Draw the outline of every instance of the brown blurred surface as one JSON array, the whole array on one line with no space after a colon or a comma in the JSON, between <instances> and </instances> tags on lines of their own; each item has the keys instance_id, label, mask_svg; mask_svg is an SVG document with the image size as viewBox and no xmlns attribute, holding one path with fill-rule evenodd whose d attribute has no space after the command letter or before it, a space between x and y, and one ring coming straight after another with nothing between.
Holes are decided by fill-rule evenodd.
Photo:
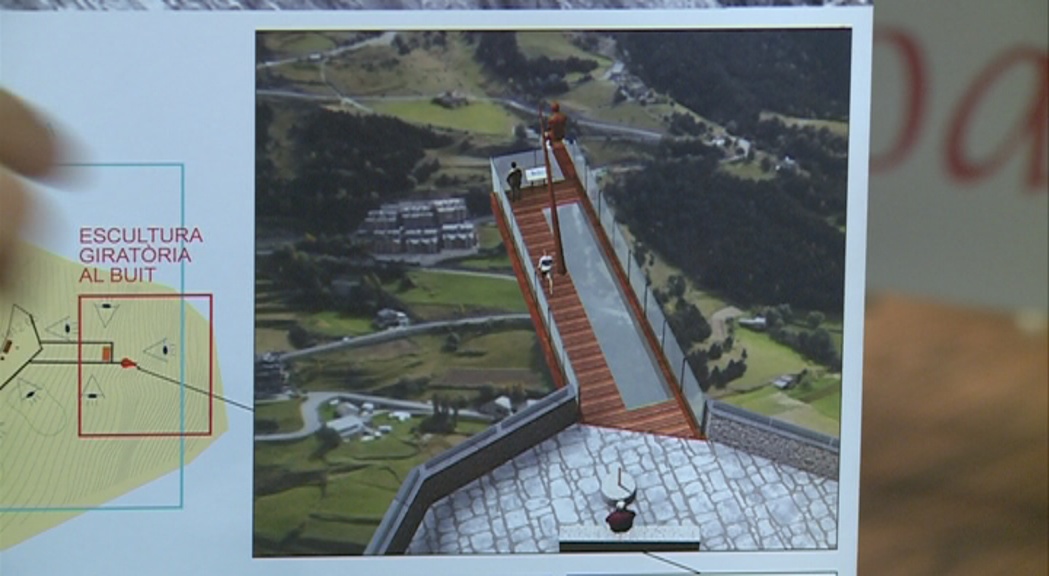
<instances>
[{"instance_id":1,"label":"brown blurred surface","mask_svg":"<svg viewBox=\"0 0 1049 576\"><path fill-rule=\"evenodd\" d=\"M860 576L936 576L1049 575L1049 396L1049 344L1044 325L1036 332L1022 331L1011 315L952 307L900 297L881 297L870 302L866 319L860 527Z\"/></svg>"}]
</instances>

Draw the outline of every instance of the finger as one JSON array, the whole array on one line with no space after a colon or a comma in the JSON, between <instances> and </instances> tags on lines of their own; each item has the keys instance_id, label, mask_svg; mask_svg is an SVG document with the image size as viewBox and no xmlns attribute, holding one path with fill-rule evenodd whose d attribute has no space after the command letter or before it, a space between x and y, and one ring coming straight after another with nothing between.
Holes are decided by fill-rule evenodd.
<instances>
[{"instance_id":1,"label":"finger","mask_svg":"<svg viewBox=\"0 0 1049 576\"><path fill-rule=\"evenodd\" d=\"M35 177L46 175L58 160L59 150L58 142L40 116L20 99L9 92L0 89L0 156L0 164L26 176Z\"/></svg>"},{"instance_id":2,"label":"finger","mask_svg":"<svg viewBox=\"0 0 1049 576\"><path fill-rule=\"evenodd\" d=\"M29 197L18 178L6 170L0 167L0 290L10 286L10 279L11 269L15 261L14 257L20 230L28 215L29 207Z\"/></svg>"}]
</instances>

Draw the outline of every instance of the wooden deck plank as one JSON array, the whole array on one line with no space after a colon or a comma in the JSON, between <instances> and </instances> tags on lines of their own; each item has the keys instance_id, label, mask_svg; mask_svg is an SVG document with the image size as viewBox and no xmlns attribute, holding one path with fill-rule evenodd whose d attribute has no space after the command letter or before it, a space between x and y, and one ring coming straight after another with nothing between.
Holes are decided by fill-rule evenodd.
<instances>
[{"instance_id":1,"label":"wooden deck plank","mask_svg":"<svg viewBox=\"0 0 1049 576\"><path fill-rule=\"evenodd\" d=\"M617 386L570 275L554 275L554 296L547 294L545 282L537 285L543 290L551 309L551 315L564 343L564 347L580 387L582 421L588 424L693 438L697 437L687 426L681 427L685 416L677 411L676 403L670 402L633 411L626 410ZM543 210L549 207L549 194L547 188L526 189L523 199L512 204L513 217L529 254L520 256L534 259L545 251L552 254L556 252L556 242ZM570 178L554 185L557 205L582 202L577 180ZM525 277L524 267L520 264L519 283L529 296L536 280ZM542 323L542 312L536 309L532 317ZM557 362L551 345L548 361ZM541 339L546 340L546 334L541 330Z\"/></svg>"}]
</instances>

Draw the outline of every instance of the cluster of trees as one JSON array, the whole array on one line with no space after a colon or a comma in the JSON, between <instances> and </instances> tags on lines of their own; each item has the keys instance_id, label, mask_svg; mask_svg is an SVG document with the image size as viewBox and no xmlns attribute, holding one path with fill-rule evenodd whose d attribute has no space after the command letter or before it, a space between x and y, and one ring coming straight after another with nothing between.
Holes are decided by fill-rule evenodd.
<instances>
[{"instance_id":1,"label":"cluster of trees","mask_svg":"<svg viewBox=\"0 0 1049 576\"><path fill-rule=\"evenodd\" d=\"M736 302L752 305L774 302L789 302L809 309L840 312L843 303L845 239L842 232L808 209L785 189L781 179L762 181L742 180L717 170L717 162L708 152L682 158L668 153L660 154L642 169L628 174L607 189L608 195L618 208L618 212L638 239L657 251L700 285L721 292Z\"/></svg>"},{"instance_id":2,"label":"cluster of trees","mask_svg":"<svg viewBox=\"0 0 1049 576\"><path fill-rule=\"evenodd\" d=\"M438 48L444 50L447 46L447 31L426 31L414 33L400 33L393 39L393 45L397 50L399 55L405 55L418 48L427 49Z\"/></svg>"},{"instance_id":3,"label":"cluster of trees","mask_svg":"<svg viewBox=\"0 0 1049 576\"><path fill-rule=\"evenodd\" d=\"M487 384L480 387L479 392L478 403L482 405L495 399L501 396L505 396L509 398L513 404L518 404L528 399L528 392L525 386L521 383L517 383L512 385L505 385L497 389L495 386Z\"/></svg>"},{"instance_id":4,"label":"cluster of trees","mask_svg":"<svg viewBox=\"0 0 1049 576\"><path fill-rule=\"evenodd\" d=\"M441 394L435 394L432 399L433 413L421 421L418 427L419 432L449 434L454 432L458 424L459 410L466 407L466 402L464 398L453 399Z\"/></svg>"},{"instance_id":5,"label":"cluster of trees","mask_svg":"<svg viewBox=\"0 0 1049 576\"><path fill-rule=\"evenodd\" d=\"M823 216L844 217L846 206L848 166L848 143L846 138L835 134L826 128L802 127L791 127L774 118L760 123L755 130L755 143L761 148L780 157L790 156L804 170L805 175L787 173L782 176L784 190L798 200L807 208Z\"/></svg>"},{"instance_id":6,"label":"cluster of trees","mask_svg":"<svg viewBox=\"0 0 1049 576\"><path fill-rule=\"evenodd\" d=\"M712 335L712 330L709 324L697 306L686 301L671 288L669 296L674 296L672 305L667 305L671 300L666 299L668 295L658 291L653 292L656 300L661 303L669 325L682 348L687 350L695 344L703 342Z\"/></svg>"},{"instance_id":7,"label":"cluster of trees","mask_svg":"<svg viewBox=\"0 0 1049 576\"><path fill-rule=\"evenodd\" d=\"M708 125L698 121L690 114L674 112L670 115L668 127L668 133L674 136L701 136L707 133L709 129Z\"/></svg>"},{"instance_id":8,"label":"cluster of trees","mask_svg":"<svg viewBox=\"0 0 1049 576\"><path fill-rule=\"evenodd\" d=\"M314 434L317 444L315 451L311 455L311 459L325 460L329 453L342 445L342 438L337 431L327 426L321 426Z\"/></svg>"},{"instance_id":9,"label":"cluster of trees","mask_svg":"<svg viewBox=\"0 0 1049 576\"><path fill-rule=\"evenodd\" d=\"M291 166L280 172L273 160L273 153L280 143L271 132L274 116L273 108L265 102L257 105L256 144L256 215L262 220L280 218L293 228L308 232L342 232L355 229L372 209L384 202L406 197L418 183L418 178L428 178L439 166L432 161L422 163L427 150L450 145L451 137L386 116L339 113L320 108L294 108L297 120L286 136Z\"/></svg>"},{"instance_id":10,"label":"cluster of trees","mask_svg":"<svg viewBox=\"0 0 1049 576\"><path fill-rule=\"evenodd\" d=\"M316 255L291 247L286 246L259 260L257 274L272 280L276 288L282 291L286 302L295 307L306 311L334 310L354 316L370 316L382 308L407 309L397 297L386 289L385 285L396 283L399 288L411 288L411 280L403 266L397 264L359 265L344 257ZM334 280L340 277L359 278L359 283L353 287L349 295L338 295L333 289Z\"/></svg>"},{"instance_id":11,"label":"cluster of trees","mask_svg":"<svg viewBox=\"0 0 1049 576\"><path fill-rule=\"evenodd\" d=\"M572 56L565 59L553 59L543 55L530 60L521 52L517 43L516 32L508 31L488 31L475 33L468 37L476 43L475 56L486 70L517 88L523 93L537 97L556 95L568 91L569 86L564 77L570 73L588 73L599 67L596 61Z\"/></svg>"},{"instance_id":12,"label":"cluster of trees","mask_svg":"<svg viewBox=\"0 0 1049 576\"><path fill-rule=\"evenodd\" d=\"M841 358L833 338L827 329L821 326L825 318L824 314L818 311L811 311L804 319L796 318L789 304L782 304L778 306L765 308L762 312L771 338L792 348L808 358L833 370L841 371Z\"/></svg>"},{"instance_id":13,"label":"cluster of trees","mask_svg":"<svg viewBox=\"0 0 1049 576\"><path fill-rule=\"evenodd\" d=\"M731 359L723 368L715 366L711 369L708 363L720 359L724 353L732 348L731 337L722 343L714 343L706 349L698 348L687 355L687 360L692 369L702 391L707 393L711 388L722 389L729 383L743 376L747 370L745 349L740 359Z\"/></svg>"},{"instance_id":14,"label":"cluster of trees","mask_svg":"<svg viewBox=\"0 0 1049 576\"><path fill-rule=\"evenodd\" d=\"M664 93L696 112L721 124L733 124L733 130L747 135L757 124L761 110L773 110L800 117L842 119L848 117L851 31L843 29L822 30L684 31L623 32L615 35L619 46L626 55L632 71L648 85Z\"/></svg>"},{"instance_id":15,"label":"cluster of trees","mask_svg":"<svg viewBox=\"0 0 1049 576\"><path fill-rule=\"evenodd\" d=\"M368 258L368 252L360 245L354 242L350 234L305 234L303 238L295 243L296 250L312 254L337 256L349 258Z\"/></svg>"}]
</instances>

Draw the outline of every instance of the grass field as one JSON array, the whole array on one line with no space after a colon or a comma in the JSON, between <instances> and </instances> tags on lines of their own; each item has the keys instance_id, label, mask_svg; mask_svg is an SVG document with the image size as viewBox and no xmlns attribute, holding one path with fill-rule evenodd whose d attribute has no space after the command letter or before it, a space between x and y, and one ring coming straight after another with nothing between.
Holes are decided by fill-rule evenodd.
<instances>
[{"instance_id":1,"label":"grass field","mask_svg":"<svg viewBox=\"0 0 1049 576\"><path fill-rule=\"evenodd\" d=\"M848 137L848 123L839 121L800 118L788 116L772 112L764 111L759 114L759 120L768 120L774 118L778 119L788 126L795 127L810 127L818 129L825 128L833 134L843 137Z\"/></svg>"},{"instance_id":2,"label":"grass field","mask_svg":"<svg viewBox=\"0 0 1049 576\"><path fill-rule=\"evenodd\" d=\"M350 350L338 351L297 361L295 367L300 387L307 390L324 391L346 390L365 393L375 392L393 384L403 378L427 377L432 382L443 381L446 373L459 369L517 369L530 371L532 387L544 385L542 373L533 371L533 347L536 336L532 329L516 329L482 334L461 334L458 354L441 351L447 336L443 334L417 336ZM429 400L429 392L424 391L407 399Z\"/></svg>"},{"instance_id":3,"label":"grass field","mask_svg":"<svg viewBox=\"0 0 1049 576\"><path fill-rule=\"evenodd\" d=\"M333 337L356 336L372 333L376 331L369 318L347 316L334 311L324 311L310 314L305 313L297 315L297 319L302 326L311 332Z\"/></svg>"},{"instance_id":4,"label":"grass field","mask_svg":"<svg viewBox=\"0 0 1049 576\"><path fill-rule=\"evenodd\" d=\"M541 56L546 56L552 59L566 59L570 57L593 60L599 62L599 68L591 74L598 75L613 62L606 57L589 52L573 44L565 32L555 31L529 31L516 33L517 43L522 53L528 58L532 59Z\"/></svg>"},{"instance_id":5,"label":"grass field","mask_svg":"<svg viewBox=\"0 0 1049 576\"><path fill-rule=\"evenodd\" d=\"M271 420L276 421L278 425L278 429L272 432L293 432L301 429L303 425L300 408L301 403L298 399L278 402L268 403L261 403L255 406L254 415L256 421L261 420Z\"/></svg>"},{"instance_id":6,"label":"grass field","mask_svg":"<svg viewBox=\"0 0 1049 576\"><path fill-rule=\"evenodd\" d=\"M618 140L607 139L601 136L589 136L578 140L584 146L589 160L592 166L600 167L618 163L637 162L651 157L647 150L636 143L630 143Z\"/></svg>"},{"instance_id":7,"label":"grass field","mask_svg":"<svg viewBox=\"0 0 1049 576\"><path fill-rule=\"evenodd\" d=\"M320 460L312 457L318 445L315 437L289 443L255 443L256 485L260 478L285 477L304 472L314 472L314 476L301 476L304 481L255 498L254 530L256 537L271 544L255 551L262 554L293 554L312 545L358 553L367 545L405 477L411 469L485 428L487 423L460 421L455 434L434 436L426 440L414 436L410 431L420 421L416 417L402 423L377 414L373 425L391 425L392 432L369 443L356 439L344 442Z\"/></svg>"},{"instance_id":8,"label":"grass field","mask_svg":"<svg viewBox=\"0 0 1049 576\"><path fill-rule=\"evenodd\" d=\"M407 291L395 292L396 296L410 305L414 304L436 306L451 312L479 309L519 313L527 310L526 305L517 283L511 278L506 280L494 278L429 270L414 270L407 273L415 286ZM392 285L389 290L396 290Z\"/></svg>"},{"instance_id":9,"label":"grass field","mask_svg":"<svg viewBox=\"0 0 1049 576\"><path fill-rule=\"evenodd\" d=\"M746 349L748 354L746 374L729 384L729 388L736 390L747 390L764 384L784 374L799 372L807 367L811 370L818 368L792 349L771 339L767 334L750 330L743 327L737 327L735 334L736 348Z\"/></svg>"},{"instance_id":10,"label":"grass field","mask_svg":"<svg viewBox=\"0 0 1049 576\"><path fill-rule=\"evenodd\" d=\"M278 292L274 291L271 281L264 279L256 279L256 315L255 344L257 353L272 351L289 350L294 348L288 337L289 330L297 324L315 334L335 338L368 334L375 331L370 318L348 316L335 311L307 312L296 310L286 305Z\"/></svg>"},{"instance_id":11,"label":"grass field","mask_svg":"<svg viewBox=\"0 0 1049 576\"><path fill-rule=\"evenodd\" d=\"M330 61L328 68L328 78L350 96L375 96L432 95L455 90L474 95L483 94L488 83L473 57L472 48L465 44L460 33L449 32L446 48L416 49L405 55L398 54L396 49L390 46L373 46L345 53ZM409 37L412 33L400 31L399 35Z\"/></svg>"},{"instance_id":12,"label":"grass field","mask_svg":"<svg viewBox=\"0 0 1049 576\"><path fill-rule=\"evenodd\" d=\"M737 178L757 181L774 179L776 175L776 171L766 171L762 170L760 163L757 159L751 162L735 162L721 165L720 170Z\"/></svg>"},{"instance_id":13,"label":"grass field","mask_svg":"<svg viewBox=\"0 0 1049 576\"><path fill-rule=\"evenodd\" d=\"M397 117L405 121L418 124L478 133L510 136L517 119L498 104L484 101L474 101L465 106L451 109L432 103L427 99L421 100L387 100L374 102L368 105L377 112Z\"/></svg>"},{"instance_id":14,"label":"grass field","mask_svg":"<svg viewBox=\"0 0 1049 576\"><path fill-rule=\"evenodd\" d=\"M511 262L508 256L502 255L500 256L480 256L463 259L457 262L462 267L480 271L501 270L508 270L512 268Z\"/></svg>"},{"instance_id":15,"label":"grass field","mask_svg":"<svg viewBox=\"0 0 1049 576\"><path fill-rule=\"evenodd\" d=\"M786 393L792 397L808 404L814 408L821 414L829 418L840 421L842 392L840 375L825 375L816 379L810 384L804 384L790 390Z\"/></svg>"},{"instance_id":16,"label":"grass field","mask_svg":"<svg viewBox=\"0 0 1049 576\"><path fill-rule=\"evenodd\" d=\"M479 244L481 249L497 247L503 244L503 240L500 232L495 223L488 223L477 226L477 231L479 239Z\"/></svg>"},{"instance_id":17,"label":"grass field","mask_svg":"<svg viewBox=\"0 0 1049 576\"><path fill-rule=\"evenodd\" d=\"M769 385L747 392L734 395L721 399L726 402L757 413L773 417L815 431L838 437L840 431L839 416L829 416L823 412L832 401L830 396L826 396L822 402L824 409L798 400L788 394ZM840 391L837 398L840 405Z\"/></svg>"}]
</instances>

